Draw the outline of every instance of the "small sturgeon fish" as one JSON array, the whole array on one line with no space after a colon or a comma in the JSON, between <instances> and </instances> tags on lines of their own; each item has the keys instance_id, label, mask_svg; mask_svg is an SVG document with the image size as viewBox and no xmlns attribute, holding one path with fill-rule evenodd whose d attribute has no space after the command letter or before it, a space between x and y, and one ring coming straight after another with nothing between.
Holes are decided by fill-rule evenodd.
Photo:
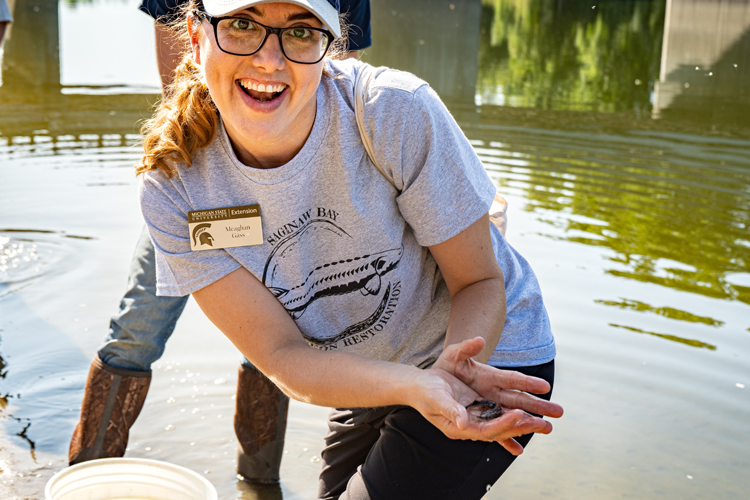
<instances>
[{"instance_id":1,"label":"small sturgeon fish","mask_svg":"<svg viewBox=\"0 0 750 500\"><path fill-rule=\"evenodd\" d=\"M487 409L477 416L479 419L486 420L491 420L499 417L505 413L504 409L495 402L490 400L478 400L466 406L466 410L473 407L483 407Z\"/></svg>"},{"instance_id":2,"label":"small sturgeon fish","mask_svg":"<svg viewBox=\"0 0 750 500\"><path fill-rule=\"evenodd\" d=\"M378 253L331 262L317 267L309 273L303 282L289 289L269 286L268 287L294 319L298 319L312 302L322 297L350 293L358 290L364 295L376 295L380 292L381 284L381 277L396 267L399 262L403 252L402 247Z\"/></svg>"}]
</instances>

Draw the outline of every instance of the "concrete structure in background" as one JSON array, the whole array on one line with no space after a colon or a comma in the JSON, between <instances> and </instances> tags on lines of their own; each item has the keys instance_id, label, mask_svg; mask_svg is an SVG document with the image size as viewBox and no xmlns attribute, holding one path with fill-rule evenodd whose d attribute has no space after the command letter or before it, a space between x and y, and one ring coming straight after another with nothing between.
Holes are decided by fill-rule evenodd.
<instances>
[{"instance_id":1,"label":"concrete structure in background","mask_svg":"<svg viewBox=\"0 0 750 500\"><path fill-rule=\"evenodd\" d=\"M2 84L0 88L0 133L5 136L28 135L43 130L52 135L102 133L122 134L137 133L139 122L149 115L152 104L158 99L158 95L144 94L96 95L78 94L66 94L60 81L59 18L59 0L10 0L14 21L12 29L4 43L2 63Z\"/></svg>"},{"instance_id":2,"label":"concrete structure in background","mask_svg":"<svg viewBox=\"0 0 750 500\"><path fill-rule=\"evenodd\" d=\"M655 84L653 109L654 117L683 112L703 114L709 119L724 106L735 106L737 115L750 111L750 0L667 0L667 4L659 81ZM726 108L722 114L726 116L730 108ZM738 100L741 104L737 109Z\"/></svg>"},{"instance_id":3,"label":"concrete structure in background","mask_svg":"<svg viewBox=\"0 0 750 500\"><path fill-rule=\"evenodd\" d=\"M3 87L25 87L27 91L30 87L60 87L59 26L58 0L9 1L13 13L14 23L4 46L3 69Z\"/></svg>"},{"instance_id":4,"label":"concrete structure in background","mask_svg":"<svg viewBox=\"0 0 750 500\"><path fill-rule=\"evenodd\" d=\"M445 102L465 102L473 105L478 71L478 57L481 10L481 0L424 0L417 2L406 0L371 0L373 45L365 51L364 60L374 65L383 65L411 72L428 82Z\"/></svg>"}]
</instances>

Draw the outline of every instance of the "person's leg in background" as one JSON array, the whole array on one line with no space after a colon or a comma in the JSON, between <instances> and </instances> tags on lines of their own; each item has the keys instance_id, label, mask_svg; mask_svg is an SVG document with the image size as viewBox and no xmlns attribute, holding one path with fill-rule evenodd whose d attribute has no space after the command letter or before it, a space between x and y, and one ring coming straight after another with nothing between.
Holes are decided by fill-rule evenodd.
<instances>
[{"instance_id":1,"label":"person's leg in background","mask_svg":"<svg viewBox=\"0 0 750 500\"><path fill-rule=\"evenodd\" d=\"M155 255L153 246L144 227L132 260L126 293L121 300L119 311L111 318L109 333L92 363L85 388L80 420L72 437L69 452L70 465L92 459L123 456L127 445L129 429L134 423L144 403L151 378L151 364L160 358L187 301L188 297L156 297Z\"/></svg>"}]
</instances>

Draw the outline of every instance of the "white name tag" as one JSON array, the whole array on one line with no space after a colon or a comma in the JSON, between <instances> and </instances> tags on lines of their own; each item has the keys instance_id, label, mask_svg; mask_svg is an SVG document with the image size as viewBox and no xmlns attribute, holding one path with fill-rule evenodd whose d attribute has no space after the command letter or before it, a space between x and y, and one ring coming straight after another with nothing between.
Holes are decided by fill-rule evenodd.
<instances>
[{"instance_id":1,"label":"white name tag","mask_svg":"<svg viewBox=\"0 0 750 500\"><path fill-rule=\"evenodd\" d=\"M263 244L262 228L259 205L242 206L211 209L188 212L188 220L190 236L191 249L195 251L228 248Z\"/></svg>"}]
</instances>

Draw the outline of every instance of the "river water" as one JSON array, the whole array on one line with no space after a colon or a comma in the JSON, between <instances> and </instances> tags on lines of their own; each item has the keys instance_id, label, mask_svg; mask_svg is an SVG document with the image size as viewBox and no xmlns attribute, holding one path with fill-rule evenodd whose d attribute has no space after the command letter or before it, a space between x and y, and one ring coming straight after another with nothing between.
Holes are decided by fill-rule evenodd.
<instances>
[{"instance_id":1,"label":"river water","mask_svg":"<svg viewBox=\"0 0 750 500\"><path fill-rule=\"evenodd\" d=\"M524 455L488 493L486 499L600 498L742 499L750 489L750 267L750 2L745 1L399 0L372 0L374 45L363 59L416 73L438 90L510 204L508 239L530 261L540 279L558 345L555 399L567 408L551 435L536 437ZM158 93L151 21L136 10L137 0L14 1L15 23L2 53L0 105L0 498L40 498L47 478L64 466L68 442L78 415L87 369L123 293L133 246L141 227L132 166L140 154L136 123L148 115ZM280 489L256 489L237 481L233 472L236 444L231 424L238 353L190 302L155 372L148 400L131 434L129 456L168 460L207 475L225 499L314 499L327 409L292 402Z\"/></svg>"}]
</instances>

